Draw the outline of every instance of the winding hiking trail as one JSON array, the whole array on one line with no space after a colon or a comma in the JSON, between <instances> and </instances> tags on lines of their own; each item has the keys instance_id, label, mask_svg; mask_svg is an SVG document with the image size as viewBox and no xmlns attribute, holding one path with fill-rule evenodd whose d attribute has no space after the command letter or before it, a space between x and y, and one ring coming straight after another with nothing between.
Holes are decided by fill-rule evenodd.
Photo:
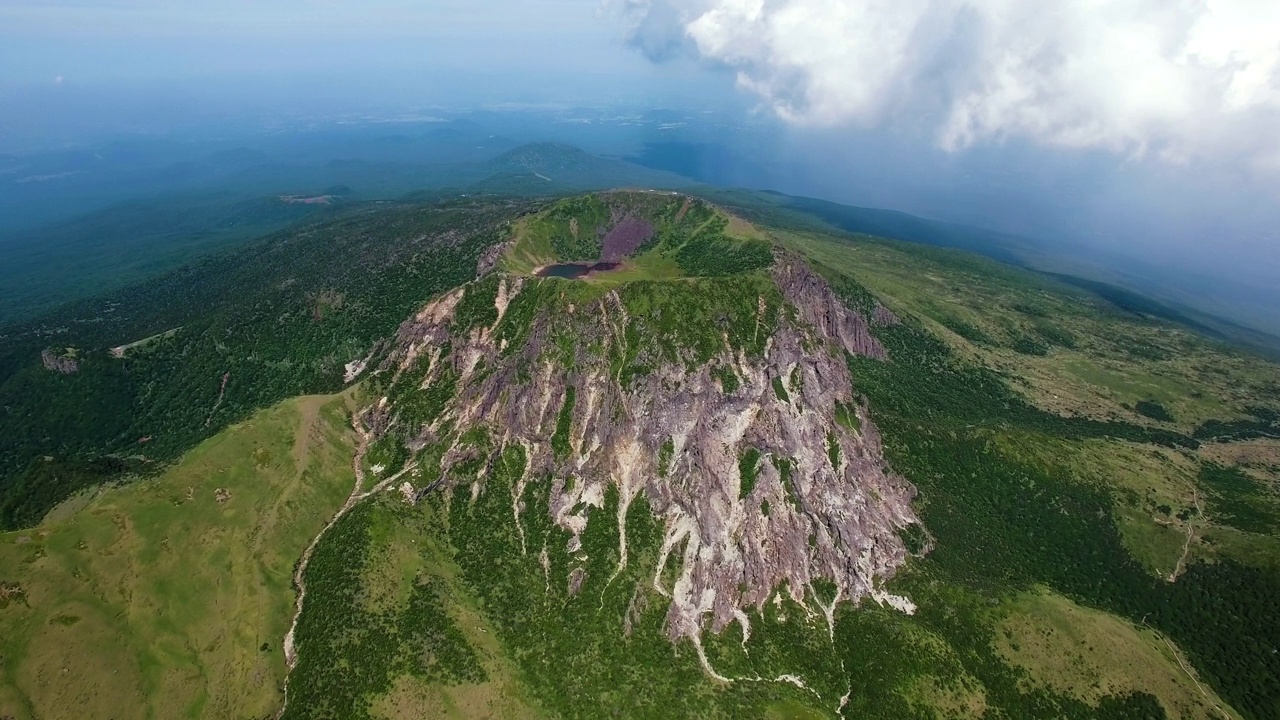
<instances>
[{"instance_id":1,"label":"winding hiking trail","mask_svg":"<svg viewBox=\"0 0 1280 720\"><path fill-rule=\"evenodd\" d=\"M224 400L227 386L230 376L229 370L222 376L219 395L217 400L207 416L205 426L209 427L215 414L220 407Z\"/></svg>"},{"instance_id":2,"label":"winding hiking trail","mask_svg":"<svg viewBox=\"0 0 1280 720\"><path fill-rule=\"evenodd\" d=\"M1172 583L1176 581L1180 575L1184 572L1186 563L1195 532L1195 526L1188 520L1186 524L1187 535L1181 556L1177 562L1174 569L1168 578L1168 582ZM1203 509L1198 498L1198 492L1196 488L1193 488L1192 493L1193 504L1197 512L1196 518L1203 518Z\"/></svg>"},{"instance_id":3,"label":"winding hiking trail","mask_svg":"<svg viewBox=\"0 0 1280 720\"><path fill-rule=\"evenodd\" d=\"M358 437L353 463L355 481L352 490L344 504L316 535L303 553L294 574L294 584L298 592L293 619L283 641L286 669L283 691L284 698L281 707L274 717L278 720L284 715L288 707L290 674L297 663L297 652L295 644L295 635L306 597L305 573L314 551L326 533L346 514L363 500L386 489L395 481L415 467L415 463L408 464L398 472L382 480L369 490L362 492L365 480L362 464L370 442L369 433L364 430L361 421L364 413L358 413L352 417L352 426Z\"/></svg>"},{"instance_id":4,"label":"winding hiking trail","mask_svg":"<svg viewBox=\"0 0 1280 720\"><path fill-rule=\"evenodd\" d=\"M1147 623L1145 616L1141 621L1143 626L1155 634L1167 647L1169 651L1181 669L1193 683L1205 700L1227 720L1232 720L1233 716L1217 703L1201 683L1196 675L1183 659L1180 651L1164 634Z\"/></svg>"}]
</instances>

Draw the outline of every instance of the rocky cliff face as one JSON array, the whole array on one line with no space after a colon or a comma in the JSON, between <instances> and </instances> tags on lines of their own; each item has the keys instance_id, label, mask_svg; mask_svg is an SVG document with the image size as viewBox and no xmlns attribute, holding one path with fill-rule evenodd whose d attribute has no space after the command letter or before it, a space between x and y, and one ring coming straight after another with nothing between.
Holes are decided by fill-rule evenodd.
<instances>
[{"instance_id":1,"label":"rocky cliff face","mask_svg":"<svg viewBox=\"0 0 1280 720\"><path fill-rule=\"evenodd\" d=\"M41 354L41 361L43 366L48 370L64 374L75 374L78 370L78 362L73 356L66 354L58 354L50 349L44 349Z\"/></svg>"},{"instance_id":2,"label":"rocky cliff face","mask_svg":"<svg viewBox=\"0 0 1280 720\"><path fill-rule=\"evenodd\" d=\"M870 333L868 320L844 306L822 279L797 258L780 254L769 272L783 302L760 353L733 348L727 340L710 362L655 361L646 373L625 376L610 359L632 353L646 341L646 322L632 314L616 288L585 303L547 303L532 314L525 333L502 332L507 314L523 292L555 298L558 280L499 276L493 302L497 320L460 331L457 317L468 287L436 299L400 327L395 348L381 366L381 373L406 377L427 368L412 392L427 393L451 383L456 389L441 413L419 427L401 428L413 449L444 444L441 481L455 492L482 493L484 480L452 478L450 469L467 460L474 466L477 450L459 440L470 428L485 427L492 441L490 463L505 446L523 446L528 462L514 493L513 524L528 512L548 512L569 537L563 548L525 547L527 553L562 552L581 559L581 533L603 510L608 487L617 490L620 566L629 563L626 524L629 505L642 494L666 531L651 587L670 602L665 628L671 640L689 639L700 649L700 636L738 621L749 638L749 608L759 608L782 592L809 608L816 601L830 623L836 604L870 597L911 612L910 601L885 594L878 585L905 561L906 551L897 531L917 521L911 507L914 487L886 471L878 432L856 397L844 353L888 360L884 349ZM364 417L375 436L404 421L394 402L383 401ZM547 506L529 504L527 489L536 482L551 483ZM760 296L756 329L765 325L766 297ZM558 332L571 327L574 341L567 347Z\"/></svg>"}]
</instances>

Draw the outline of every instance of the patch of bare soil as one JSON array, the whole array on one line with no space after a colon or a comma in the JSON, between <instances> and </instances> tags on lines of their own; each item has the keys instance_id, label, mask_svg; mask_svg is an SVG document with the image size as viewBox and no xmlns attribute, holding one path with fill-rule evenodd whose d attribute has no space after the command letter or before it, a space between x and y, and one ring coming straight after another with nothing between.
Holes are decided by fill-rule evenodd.
<instances>
[{"instance_id":1,"label":"patch of bare soil","mask_svg":"<svg viewBox=\"0 0 1280 720\"><path fill-rule=\"evenodd\" d=\"M628 217L623 219L607 232L603 240L603 247L601 260L605 262L618 262L634 253L637 249L653 236L654 228L650 223L642 219L632 217Z\"/></svg>"},{"instance_id":2,"label":"patch of bare soil","mask_svg":"<svg viewBox=\"0 0 1280 720\"><path fill-rule=\"evenodd\" d=\"M0 582L0 609L6 608L11 603L26 603L26 595L24 590L17 583L7 582Z\"/></svg>"},{"instance_id":3,"label":"patch of bare soil","mask_svg":"<svg viewBox=\"0 0 1280 720\"><path fill-rule=\"evenodd\" d=\"M674 222L679 223L685 216L691 207L692 205L692 198L686 198L682 206L674 218Z\"/></svg>"},{"instance_id":4,"label":"patch of bare soil","mask_svg":"<svg viewBox=\"0 0 1280 720\"><path fill-rule=\"evenodd\" d=\"M229 371L222 376L218 399L217 400L207 416L205 424L207 428L211 423L214 415L221 405L224 399L227 385L230 375Z\"/></svg>"}]
</instances>

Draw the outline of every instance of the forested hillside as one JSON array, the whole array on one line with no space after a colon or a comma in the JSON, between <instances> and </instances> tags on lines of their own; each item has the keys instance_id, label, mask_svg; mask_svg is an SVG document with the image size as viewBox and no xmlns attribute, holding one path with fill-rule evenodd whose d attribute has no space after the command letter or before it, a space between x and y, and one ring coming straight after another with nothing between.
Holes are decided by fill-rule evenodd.
<instances>
[{"instance_id":1,"label":"forested hillside","mask_svg":"<svg viewBox=\"0 0 1280 720\"><path fill-rule=\"evenodd\" d=\"M375 204L352 209L341 219L280 232L244 248L216 255L157 279L97 299L81 302L34 322L6 329L0 363L0 423L5 441L0 448L0 523L7 527L31 526L51 507L81 487L153 470L249 412L294 395L332 391L344 386L344 364L362 358L414 308L435 293L473 278L480 255L525 206L520 202L463 200L411 205ZM68 362L42 362L42 354Z\"/></svg>"},{"instance_id":2,"label":"forested hillside","mask_svg":"<svg viewBox=\"0 0 1280 720\"><path fill-rule=\"evenodd\" d=\"M1049 277L966 253L846 233L736 196L733 209L670 192L608 192L545 202L489 198L351 205L338 217L303 225L6 332L0 367L0 514L0 632L15 639L0 663L0 717L261 716L283 708L284 717L751 717L1272 718L1280 711L1280 367L1105 289ZM236 632L219 633L210 619L231 611ZM99 708L86 688L113 688Z\"/></svg>"}]
</instances>

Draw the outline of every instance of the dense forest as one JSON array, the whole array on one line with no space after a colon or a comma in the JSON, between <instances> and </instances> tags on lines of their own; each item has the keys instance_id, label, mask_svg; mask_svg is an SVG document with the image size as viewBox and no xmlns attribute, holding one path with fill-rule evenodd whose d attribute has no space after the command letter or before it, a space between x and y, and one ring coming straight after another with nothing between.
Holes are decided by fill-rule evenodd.
<instances>
[{"instance_id":1,"label":"dense forest","mask_svg":"<svg viewBox=\"0 0 1280 720\"><path fill-rule=\"evenodd\" d=\"M158 466L254 410L294 395L332 391L343 386L344 365L365 355L430 296L473 278L481 252L497 241L509 221L527 209L525 202L454 199L400 206L381 204L352 207L343 218L278 233L250 246L204 259L176 272L96 300L78 303L53 315L4 331L5 348L0 355L0 432L7 438L0 452L0 528L31 526L51 507L80 488ZM40 358L51 347L58 357L74 357L74 372L51 371ZM145 340L116 354L109 349Z\"/></svg>"},{"instance_id":2,"label":"dense forest","mask_svg":"<svg viewBox=\"0 0 1280 720\"><path fill-rule=\"evenodd\" d=\"M1033 408L1009 389L992 371L962 363L945 345L910 323L877 330L893 361L885 363L849 358L859 390L867 396L872 414L884 434L890 463L914 482L929 501L923 508L923 521L938 540L936 548L904 582L918 598L934 591L937 579L978 594L996 596L1045 584L1083 604L1114 612L1165 632L1187 651L1204 678L1247 717L1263 719L1280 713L1280 611L1273 599L1280 596L1280 575L1231 561L1194 565L1174 584L1148 574L1124 548L1113 520L1111 500L1106 494L1070 480L1068 468L1025 461L1000 446L1015 430L1024 437L1067 438L1106 437L1185 446L1196 441L1169 433L1121 423L1064 418ZM933 628L945 636L973 631L948 620ZM940 600L924 607L954 606ZM957 636L955 643L973 644Z\"/></svg>"}]
</instances>

